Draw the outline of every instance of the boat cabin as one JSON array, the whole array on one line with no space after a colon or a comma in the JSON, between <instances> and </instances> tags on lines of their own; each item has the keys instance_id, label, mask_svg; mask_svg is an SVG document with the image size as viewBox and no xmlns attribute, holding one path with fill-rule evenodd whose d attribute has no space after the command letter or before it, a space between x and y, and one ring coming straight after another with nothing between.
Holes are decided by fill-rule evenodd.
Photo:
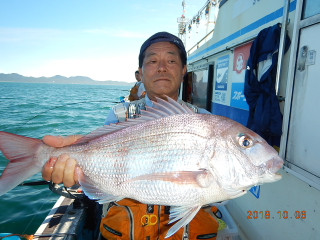
<instances>
[{"instance_id":1,"label":"boat cabin","mask_svg":"<svg viewBox=\"0 0 320 240\"><path fill-rule=\"evenodd\" d=\"M238 227L239 236L242 240L253 239L319 239L320 229L320 169L319 144L320 128L318 124L320 117L320 109L317 98L320 87L320 58L316 55L320 53L320 0L221 0L219 4L219 11L211 39L206 37L188 52L187 67L188 71L181 88L180 97L185 101L206 109L214 114L226 116L246 126L250 119L249 126L263 132L268 131L272 138L269 143L276 148L285 162L283 168L278 172L283 175L281 181L252 188L246 195L229 201L226 207ZM256 79L256 85L252 86L252 78ZM280 114L276 114L277 108Z\"/></svg>"}]
</instances>

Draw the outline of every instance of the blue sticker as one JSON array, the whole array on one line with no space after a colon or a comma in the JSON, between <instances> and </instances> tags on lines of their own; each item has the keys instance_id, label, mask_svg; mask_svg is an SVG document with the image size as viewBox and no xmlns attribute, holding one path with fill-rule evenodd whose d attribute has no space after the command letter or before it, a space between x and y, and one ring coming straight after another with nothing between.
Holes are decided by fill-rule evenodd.
<instances>
[{"instance_id":1,"label":"blue sticker","mask_svg":"<svg viewBox=\"0 0 320 240\"><path fill-rule=\"evenodd\" d=\"M235 107L240 109L249 110L249 107L246 101L246 99L244 95L244 83L232 83L231 97L230 106Z\"/></svg>"},{"instance_id":2,"label":"blue sticker","mask_svg":"<svg viewBox=\"0 0 320 240\"><path fill-rule=\"evenodd\" d=\"M226 91L227 89L228 78L229 62L229 55L226 55L217 59L216 77L215 90Z\"/></svg>"},{"instance_id":3,"label":"blue sticker","mask_svg":"<svg viewBox=\"0 0 320 240\"><path fill-rule=\"evenodd\" d=\"M260 194L260 185L252 187L249 191L257 198L259 198Z\"/></svg>"}]
</instances>

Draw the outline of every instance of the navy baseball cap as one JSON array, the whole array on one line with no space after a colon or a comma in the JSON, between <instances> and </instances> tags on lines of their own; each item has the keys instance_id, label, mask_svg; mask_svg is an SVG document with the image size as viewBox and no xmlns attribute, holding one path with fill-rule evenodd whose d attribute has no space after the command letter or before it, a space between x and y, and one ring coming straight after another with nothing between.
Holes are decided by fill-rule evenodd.
<instances>
[{"instance_id":1,"label":"navy baseball cap","mask_svg":"<svg viewBox=\"0 0 320 240\"><path fill-rule=\"evenodd\" d=\"M143 59L143 54L145 51L151 44L159 42L169 42L175 45L182 51L184 58L185 59L181 59L184 65L186 65L186 62L187 56L185 48L181 39L176 36L171 34L167 32L158 32L145 41L141 47L139 55L139 65L140 69L142 67Z\"/></svg>"}]
</instances>

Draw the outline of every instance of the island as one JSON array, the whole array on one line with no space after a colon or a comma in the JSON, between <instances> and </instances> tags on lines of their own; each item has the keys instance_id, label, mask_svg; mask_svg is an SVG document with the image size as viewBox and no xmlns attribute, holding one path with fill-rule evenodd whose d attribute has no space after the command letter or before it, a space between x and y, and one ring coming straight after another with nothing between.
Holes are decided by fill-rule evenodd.
<instances>
[{"instance_id":1,"label":"island","mask_svg":"<svg viewBox=\"0 0 320 240\"><path fill-rule=\"evenodd\" d=\"M32 83L41 83L62 84L80 84L101 85L133 85L134 83L135 82L130 82L114 81L110 80L104 81L97 81L92 79L88 77L80 76L65 77L60 75L58 75L51 77L28 77L20 75L16 73L7 74L1 73L0 74L0 82L11 82Z\"/></svg>"}]
</instances>

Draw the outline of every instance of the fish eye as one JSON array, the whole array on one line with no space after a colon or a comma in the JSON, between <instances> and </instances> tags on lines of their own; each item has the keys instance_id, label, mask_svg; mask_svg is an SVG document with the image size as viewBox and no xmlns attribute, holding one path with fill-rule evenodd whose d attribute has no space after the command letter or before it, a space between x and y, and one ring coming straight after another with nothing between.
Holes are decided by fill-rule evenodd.
<instances>
[{"instance_id":1,"label":"fish eye","mask_svg":"<svg viewBox=\"0 0 320 240\"><path fill-rule=\"evenodd\" d=\"M252 146L253 141L248 137L244 135L242 135L239 139L239 145L244 148L248 148Z\"/></svg>"}]
</instances>

